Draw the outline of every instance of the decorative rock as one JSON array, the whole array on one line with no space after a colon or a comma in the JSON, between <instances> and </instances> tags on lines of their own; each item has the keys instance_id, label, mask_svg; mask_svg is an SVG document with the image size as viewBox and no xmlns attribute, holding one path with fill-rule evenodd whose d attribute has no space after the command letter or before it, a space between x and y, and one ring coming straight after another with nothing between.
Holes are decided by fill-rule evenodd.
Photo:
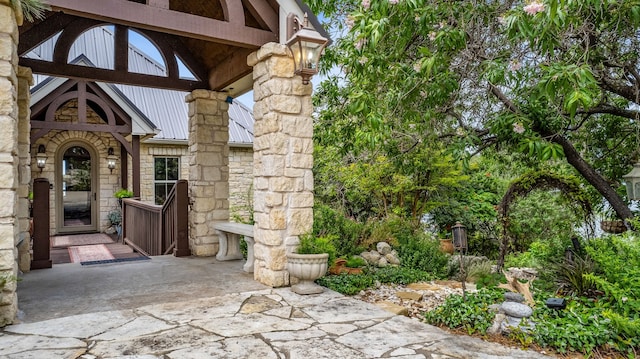
<instances>
[{"instance_id":1,"label":"decorative rock","mask_svg":"<svg viewBox=\"0 0 640 359\"><path fill-rule=\"evenodd\" d=\"M389 253L385 255L385 257L389 264L396 265L400 265L400 259L397 252L394 250Z\"/></svg>"},{"instance_id":2,"label":"decorative rock","mask_svg":"<svg viewBox=\"0 0 640 359\"><path fill-rule=\"evenodd\" d=\"M396 296L401 299L411 300L416 301L418 301L422 300L423 296L422 294L417 292L403 291L398 291L397 293L396 291Z\"/></svg>"},{"instance_id":3,"label":"decorative rock","mask_svg":"<svg viewBox=\"0 0 640 359\"><path fill-rule=\"evenodd\" d=\"M523 303L525 299L523 295L519 293L509 292L505 292L504 295L504 300L507 302L512 302Z\"/></svg>"},{"instance_id":4,"label":"decorative rock","mask_svg":"<svg viewBox=\"0 0 640 359\"><path fill-rule=\"evenodd\" d=\"M436 291L441 289L441 287L437 285L432 284L423 282L418 282L420 283L412 283L408 285L407 284L407 288L414 290L423 290Z\"/></svg>"},{"instance_id":5,"label":"decorative rock","mask_svg":"<svg viewBox=\"0 0 640 359\"><path fill-rule=\"evenodd\" d=\"M381 257L378 262L377 265L379 267L385 267L389 264L386 258L385 257Z\"/></svg>"},{"instance_id":6,"label":"decorative rock","mask_svg":"<svg viewBox=\"0 0 640 359\"><path fill-rule=\"evenodd\" d=\"M492 304L488 306L488 309L493 312L499 312L501 305L499 304Z\"/></svg>"},{"instance_id":7,"label":"decorative rock","mask_svg":"<svg viewBox=\"0 0 640 359\"><path fill-rule=\"evenodd\" d=\"M528 306L524 304L513 302L503 302L499 310L509 316L517 318L525 318L530 316L533 314L533 310Z\"/></svg>"},{"instance_id":8,"label":"decorative rock","mask_svg":"<svg viewBox=\"0 0 640 359\"><path fill-rule=\"evenodd\" d=\"M501 313L498 313L494 318L492 325L487 331L487 334L492 335L497 335L501 333L502 329L502 325L505 319L506 319L506 315Z\"/></svg>"},{"instance_id":9,"label":"decorative rock","mask_svg":"<svg viewBox=\"0 0 640 359\"><path fill-rule=\"evenodd\" d=\"M408 316L408 309L402 306L401 306L389 301L383 301L375 303L375 305L391 313L398 315Z\"/></svg>"},{"instance_id":10,"label":"decorative rock","mask_svg":"<svg viewBox=\"0 0 640 359\"><path fill-rule=\"evenodd\" d=\"M390 245L388 243L384 242L378 242L376 246L377 252L384 256L390 253L391 253L392 249Z\"/></svg>"},{"instance_id":11,"label":"decorative rock","mask_svg":"<svg viewBox=\"0 0 640 359\"><path fill-rule=\"evenodd\" d=\"M365 252L361 253L361 257L362 257L371 265L377 265L380 258L380 254L376 251L373 251L369 252Z\"/></svg>"}]
</instances>

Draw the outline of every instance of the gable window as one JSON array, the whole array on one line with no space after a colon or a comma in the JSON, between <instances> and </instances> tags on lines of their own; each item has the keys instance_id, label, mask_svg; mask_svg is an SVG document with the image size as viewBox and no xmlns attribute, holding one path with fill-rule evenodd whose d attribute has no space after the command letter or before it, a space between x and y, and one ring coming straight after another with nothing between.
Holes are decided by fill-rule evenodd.
<instances>
[{"instance_id":1,"label":"gable window","mask_svg":"<svg viewBox=\"0 0 640 359\"><path fill-rule=\"evenodd\" d=\"M167 197L167 196L176 182L179 178L179 158L175 157L154 157L154 173L155 203L159 205L163 205Z\"/></svg>"}]
</instances>

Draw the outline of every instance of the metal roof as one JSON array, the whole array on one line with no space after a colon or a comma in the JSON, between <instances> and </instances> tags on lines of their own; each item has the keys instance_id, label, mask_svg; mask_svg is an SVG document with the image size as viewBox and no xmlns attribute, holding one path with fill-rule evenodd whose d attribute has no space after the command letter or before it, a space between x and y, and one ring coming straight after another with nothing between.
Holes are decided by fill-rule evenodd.
<instances>
[{"instance_id":1,"label":"metal roof","mask_svg":"<svg viewBox=\"0 0 640 359\"><path fill-rule=\"evenodd\" d=\"M120 93L161 131L152 138L153 142L170 141L188 141L188 106L184 99L188 93L179 91L115 84L108 84ZM113 69L114 50L113 31L113 26L103 26L91 29L79 36L70 49L68 61L72 62L80 58L85 58L97 68ZM248 145L253 144L253 129L254 119L251 109L234 99L229 106L229 144ZM164 66L156 61L139 49L129 43L129 71L133 72L165 76ZM58 34L49 39L27 54L27 57L51 61L54 47ZM34 86L31 93L39 90L50 76L34 74Z\"/></svg>"}]
</instances>

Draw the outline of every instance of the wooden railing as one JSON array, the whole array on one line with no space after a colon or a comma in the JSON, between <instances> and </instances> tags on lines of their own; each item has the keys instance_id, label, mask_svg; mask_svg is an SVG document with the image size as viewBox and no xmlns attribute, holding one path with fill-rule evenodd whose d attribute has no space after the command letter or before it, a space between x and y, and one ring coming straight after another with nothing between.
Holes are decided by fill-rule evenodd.
<instances>
[{"instance_id":1,"label":"wooden railing","mask_svg":"<svg viewBox=\"0 0 640 359\"><path fill-rule=\"evenodd\" d=\"M172 252L176 256L187 256L191 254L188 245L188 185L186 180L180 180L175 184L163 205L159 205L144 203L134 199L123 199L123 237L125 242L139 252L149 256L168 254Z\"/></svg>"}]
</instances>

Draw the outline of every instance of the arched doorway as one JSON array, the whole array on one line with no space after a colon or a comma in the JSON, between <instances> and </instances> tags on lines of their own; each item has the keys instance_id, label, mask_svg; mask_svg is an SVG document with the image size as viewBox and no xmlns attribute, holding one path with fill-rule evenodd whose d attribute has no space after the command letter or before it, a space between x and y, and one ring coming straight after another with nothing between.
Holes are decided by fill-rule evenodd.
<instances>
[{"instance_id":1,"label":"arched doorway","mask_svg":"<svg viewBox=\"0 0 640 359\"><path fill-rule=\"evenodd\" d=\"M56 157L56 209L57 233L69 233L92 232L97 231L97 215L98 211L97 200L98 189L97 172L98 165L94 149L86 143L76 141L68 143L60 148Z\"/></svg>"}]
</instances>

